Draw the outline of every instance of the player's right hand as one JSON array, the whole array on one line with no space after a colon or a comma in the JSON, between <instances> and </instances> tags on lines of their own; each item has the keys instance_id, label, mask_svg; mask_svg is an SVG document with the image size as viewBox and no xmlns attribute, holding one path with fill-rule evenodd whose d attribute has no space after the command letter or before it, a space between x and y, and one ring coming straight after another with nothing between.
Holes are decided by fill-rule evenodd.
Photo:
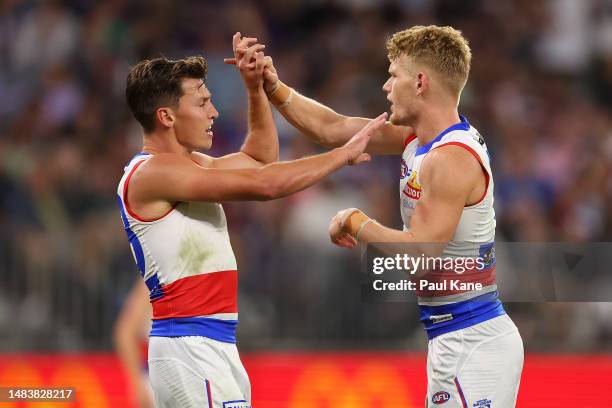
<instances>
[{"instance_id":1,"label":"player's right hand","mask_svg":"<svg viewBox=\"0 0 612 408\"><path fill-rule=\"evenodd\" d=\"M242 37L240 31L233 35L232 41L234 58L230 59L225 59L224 62L230 64L235 64L238 69L247 89L256 89L262 85L263 81L263 73L265 66L264 54L261 52L266 46L257 43L257 38Z\"/></svg>"},{"instance_id":2,"label":"player's right hand","mask_svg":"<svg viewBox=\"0 0 612 408\"><path fill-rule=\"evenodd\" d=\"M274 66L272 57L268 56L264 56L264 69L263 73L264 79L264 90L269 94L275 90L279 83L279 78L275 67Z\"/></svg>"},{"instance_id":3,"label":"player's right hand","mask_svg":"<svg viewBox=\"0 0 612 408\"><path fill-rule=\"evenodd\" d=\"M372 135L385 124L387 117L387 113L385 112L369 122L344 145L340 148L345 150L348 156L348 164L353 165L368 161L372 158L370 155L364 152Z\"/></svg>"}]
</instances>

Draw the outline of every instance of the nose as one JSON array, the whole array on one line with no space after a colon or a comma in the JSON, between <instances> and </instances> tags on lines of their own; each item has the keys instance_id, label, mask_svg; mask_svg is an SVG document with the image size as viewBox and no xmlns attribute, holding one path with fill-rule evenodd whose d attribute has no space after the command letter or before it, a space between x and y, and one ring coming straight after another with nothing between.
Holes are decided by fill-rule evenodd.
<instances>
[{"instance_id":1,"label":"nose","mask_svg":"<svg viewBox=\"0 0 612 408\"><path fill-rule=\"evenodd\" d=\"M391 91L391 78L389 78L384 84L382 88L384 93L389 94Z\"/></svg>"},{"instance_id":2,"label":"nose","mask_svg":"<svg viewBox=\"0 0 612 408\"><path fill-rule=\"evenodd\" d=\"M211 117L212 119L216 119L219 115L219 113L216 109L212 103L211 104Z\"/></svg>"}]
</instances>

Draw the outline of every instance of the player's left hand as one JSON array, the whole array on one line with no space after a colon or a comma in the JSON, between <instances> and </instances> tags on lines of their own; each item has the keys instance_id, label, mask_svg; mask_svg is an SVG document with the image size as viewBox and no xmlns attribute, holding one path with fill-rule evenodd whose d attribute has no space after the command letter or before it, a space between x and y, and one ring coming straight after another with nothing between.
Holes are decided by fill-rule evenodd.
<instances>
[{"instance_id":1,"label":"player's left hand","mask_svg":"<svg viewBox=\"0 0 612 408\"><path fill-rule=\"evenodd\" d=\"M357 246L357 242L345 229L345 224L347 219L353 212L358 211L355 207L339 211L332 219L329 226L329 232L331 241L336 245L346 248L351 249Z\"/></svg>"}]
</instances>

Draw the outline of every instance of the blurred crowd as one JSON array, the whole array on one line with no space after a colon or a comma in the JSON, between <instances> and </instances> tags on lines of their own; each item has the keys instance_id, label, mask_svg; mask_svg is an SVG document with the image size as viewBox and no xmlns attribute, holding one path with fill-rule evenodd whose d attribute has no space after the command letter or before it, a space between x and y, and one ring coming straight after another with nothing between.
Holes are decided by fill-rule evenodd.
<instances>
[{"instance_id":1,"label":"blurred crowd","mask_svg":"<svg viewBox=\"0 0 612 408\"><path fill-rule=\"evenodd\" d=\"M124 102L124 83L130 65L146 57L204 55L210 64L207 83L220 116L214 127L213 156L238 150L246 130L246 97L236 69L221 62L231 54L231 37L237 30L266 44L283 82L345 114L373 117L389 108L381 88L387 77L386 40L393 32L418 24L451 25L461 30L470 42L474 56L471 75L459 108L486 139L494 165L498 240L515 241L612 241L612 2L608 0L489 1L413 0L263 0L255 1L3 0L0 6L0 304L0 349L93 349L109 347L111 327L125 295L138 276L116 206L116 185L128 160L139 151L142 134ZM408 303L367 304L361 301L360 254L332 247L327 236L328 221L340 209L357 206L387 226L401 227L398 206L399 157L380 157L367 165L343 170L317 186L283 200L264 203L229 203L225 207L241 275L239 336L242 348L329 347L344 348L425 347L425 338L417 317L416 305ZM612 338L612 303L508 303L507 308L521 330L528 350L609 350ZM320 149L277 116L282 160L316 153Z\"/></svg>"}]
</instances>

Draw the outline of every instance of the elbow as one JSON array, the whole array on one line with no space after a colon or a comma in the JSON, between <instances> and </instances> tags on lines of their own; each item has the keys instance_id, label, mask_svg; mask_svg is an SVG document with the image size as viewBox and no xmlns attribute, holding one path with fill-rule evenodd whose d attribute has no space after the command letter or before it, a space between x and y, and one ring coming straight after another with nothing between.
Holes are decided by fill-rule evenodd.
<instances>
[{"instance_id":1,"label":"elbow","mask_svg":"<svg viewBox=\"0 0 612 408\"><path fill-rule=\"evenodd\" d=\"M267 201L276 199L282 197L284 192L282 185L278 182L265 177L257 177L254 183L255 190L254 193L255 199L259 201Z\"/></svg>"}]
</instances>

